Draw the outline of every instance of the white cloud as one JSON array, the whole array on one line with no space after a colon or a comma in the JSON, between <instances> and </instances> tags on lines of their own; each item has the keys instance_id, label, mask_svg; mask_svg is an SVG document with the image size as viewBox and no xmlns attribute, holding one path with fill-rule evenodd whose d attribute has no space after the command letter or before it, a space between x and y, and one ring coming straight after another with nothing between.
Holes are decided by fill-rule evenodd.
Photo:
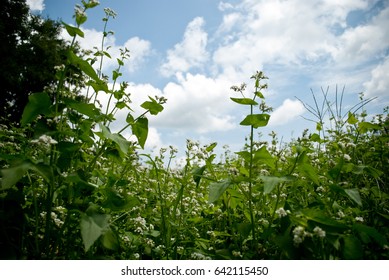
<instances>
[{"instance_id":1,"label":"white cloud","mask_svg":"<svg viewBox=\"0 0 389 280\"><path fill-rule=\"evenodd\" d=\"M185 75L178 74L178 83L169 82L163 90L163 94L168 100L165 106L165 110L155 118L153 125L160 127L167 127L182 131L188 131L202 133L218 131L225 131L231 129L235 126L233 118L228 112L232 103L229 99L230 88L231 84L225 80L209 78L203 75L193 75L189 73Z\"/></svg>"},{"instance_id":2,"label":"white cloud","mask_svg":"<svg viewBox=\"0 0 389 280\"><path fill-rule=\"evenodd\" d=\"M275 126L282 125L293 122L294 120L305 112L305 109L303 105L300 101L296 100L294 101L289 99L285 99L287 100L284 100L283 104L274 110L271 114L271 116L269 122L269 126Z\"/></svg>"},{"instance_id":3,"label":"white cloud","mask_svg":"<svg viewBox=\"0 0 389 280\"><path fill-rule=\"evenodd\" d=\"M162 65L161 69L161 73L166 76L170 76L175 74L178 72L185 72L189 70L197 67L201 67L208 59L209 55L206 49L208 36L203 27L205 22L203 18L197 17L189 23L184 34L183 40L179 43L175 45L173 49L168 50L167 55L167 61Z\"/></svg>"},{"instance_id":4,"label":"white cloud","mask_svg":"<svg viewBox=\"0 0 389 280\"><path fill-rule=\"evenodd\" d=\"M336 45L336 48L332 50L332 54L336 62L341 64L354 66L359 64L384 55L384 53L389 47L389 29L386 27L389 26L389 7L383 10L367 24L357 26L353 28L346 29L344 33L339 38Z\"/></svg>"},{"instance_id":5,"label":"white cloud","mask_svg":"<svg viewBox=\"0 0 389 280\"><path fill-rule=\"evenodd\" d=\"M389 96L389 58L386 58L386 60L371 71L371 79L363 84L365 91L367 97L372 97L379 96L381 101L383 96L384 97L388 98Z\"/></svg>"},{"instance_id":6,"label":"white cloud","mask_svg":"<svg viewBox=\"0 0 389 280\"><path fill-rule=\"evenodd\" d=\"M40 11L40 12L44 10L45 8L44 0L27 0L26 3L29 7L31 11Z\"/></svg>"},{"instance_id":7,"label":"white cloud","mask_svg":"<svg viewBox=\"0 0 389 280\"><path fill-rule=\"evenodd\" d=\"M109 35L105 38L104 45L104 49L110 54L111 58L104 56L103 61L103 72L110 70L114 67L118 67L116 58L120 58L120 49L124 50L126 48L129 50L130 58L124 61L124 69L131 73L138 69L152 53L151 43L138 37L133 37L129 39L122 45L117 45L115 35ZM100 50L103 37L103 33L94 29L87 29L81 28L84 33L84 38L76 37L82 49L89 50ZM72 39L64 29L61 36L68 40ZM95 68L100 62L100 57L97 63L94 64Z\"/></svg>"}]
</instances>

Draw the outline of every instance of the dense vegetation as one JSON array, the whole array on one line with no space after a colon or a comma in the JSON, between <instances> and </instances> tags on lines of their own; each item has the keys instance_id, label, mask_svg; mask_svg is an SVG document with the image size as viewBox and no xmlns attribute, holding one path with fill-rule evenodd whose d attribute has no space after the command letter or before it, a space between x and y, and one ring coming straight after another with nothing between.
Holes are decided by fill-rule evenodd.
<instances>
[{"instance_id":1,"label":"dense vegetation","mask_svg":"<svg viewBox=\"0 0 389 280\"><path fill-rule=\"evenodd\" d=\"M263 142L257 135L257 130L267 125L272 111L264 102L265 76L261 71L252 76L252 85L232 86L235 95L230 101L247 108L248 114L240 124L246 127L249 134L240 151L232 152L226 148L221 160L213 153L217 143L203 145L187 139L186 160L183 166L172 167L172 162L177 152L173 147L162 149L157 157L142 152L148 133L148 116L160 113L166 100L162 97L151 97L141 105L144 113L134 116L126 82L120 82L121 69L128 57L128 51L123 49L117 67L109 78L101 72L102 60L111 58L106 49L99 49L89 57L80 55L74 50L76 37L84 37L80 26L87 20L86 11L98 5L96 1L82 1L75 14L76 26L62 24L73 39L67 50L65 64L55 66L56 82L40 92L31 94L20 120L20 127L11 123L0 126L0 162L1 172L0 209L0 241L2 258L35 259L346 259L387 259L389 255L389 195L388 183L389 157L388 110L368 121L364 107L370 100L363 99L351 110L342 113L342 94L336 94L334 103L325 92L321 104L314 95L314 105L304 104L318 123L315 131L305 131L298 139L282 145L273 132L270 142ZM128 110L127 125L115 133L109 129L117 110ZM98 95L109 94L109 103L106 110L102 110L98 102ZM121 135L128 128L138 141L130 142ZM105 9L104 25L116 15L111 9ZM71 75L76 69L83 76ZM104 29L103 40L110 34Z\"/></svg>"}]
</instances>

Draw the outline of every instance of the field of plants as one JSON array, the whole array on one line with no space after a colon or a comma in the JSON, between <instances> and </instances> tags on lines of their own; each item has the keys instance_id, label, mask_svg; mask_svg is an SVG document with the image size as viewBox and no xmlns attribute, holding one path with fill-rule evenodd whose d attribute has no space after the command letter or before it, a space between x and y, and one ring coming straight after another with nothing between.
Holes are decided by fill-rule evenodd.
<instances>
[{"instance_id":1,"label":"field of plants","mask_svg":"<svg viewBox=\"0 0 389 280\"><path fill-rule=\"evenodd\" d=\"M246 127L248 136L242 134L242 150L233 152L226 147L221 158L214 151L217 143L202 144L187 139L185 163L181 166L172 166L177 150L171 146L161 150L157 157L143 151L148 132L148 115L159 115L168 100L162 97L151 97L141 105L144 113L134 116L131 110L131 96L126 90L128 84L120 81L121 69L128 57L128 51L123 49L116 68L109 76L101 72L103 60L110 57L107 49L97 49L93 52L76 53L76 39L84 36L80 27L87 20L86 11L98 5L96 1L82 1L75 14L76 25L62 24L72 38L67 54L67 63L56 67L57 82L42 92L31 94L20 121L20 126L0 126L0 158L1 178L0 201L0 230L1 258L6 259L223 259L389 259L389 124L388 109L370 119L364 108L371 100L361 97L358 104L346 111L342 108L343 94L336 92L332 98L325 90L320 97L313 95L312 104L303 103L317 125L315 131L306 131L299 137L289 143L280 143L276 133L271 134L271 141L261 141L260 127L266 126L273 110L265 104L264 92L267 87L265 74L257 71L251 78L252 84L231 86L232 102L247 109L247 115L239 124ZM118 110L128 110L127 125L117 132L112 132L110 127ZM101 110L98 95L109 94L109 102L106 110ZM106 9L103 41L109 34L106 29L108 21L114 17L113 11ZM136 142L123 138L122 133L128 130L137 138Z\"/></svg>"}]
</instances>

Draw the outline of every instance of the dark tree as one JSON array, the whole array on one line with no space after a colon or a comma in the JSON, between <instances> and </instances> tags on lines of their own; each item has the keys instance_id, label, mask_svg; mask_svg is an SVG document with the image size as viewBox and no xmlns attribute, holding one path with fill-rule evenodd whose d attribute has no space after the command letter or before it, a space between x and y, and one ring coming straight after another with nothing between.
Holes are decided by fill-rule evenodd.
<instances>
[{"instance_id":1,"label":"dark tree","mask_svg":"<svg viewBox=\"0 0 389 280\"><path fill-rule=\"evenodd\" d=\"M0 54L2 58L0 65L0 123L11 124L17 124L20 120L24 108L28 100L29 94L43 91L44 87L52 84L55 80L55 73L54 66L64 64L66 45L65 41L59 38L60 28L60 23L47 19L43 19L39 16L30 14L25 0L2 0L0 6Z\"/></svg>"}]
</instances>

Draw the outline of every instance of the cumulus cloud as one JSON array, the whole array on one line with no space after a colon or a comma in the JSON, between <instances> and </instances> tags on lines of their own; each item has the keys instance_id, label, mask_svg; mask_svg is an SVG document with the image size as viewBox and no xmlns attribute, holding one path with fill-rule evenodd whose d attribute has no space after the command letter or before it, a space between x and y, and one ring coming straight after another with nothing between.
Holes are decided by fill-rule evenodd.
<instances>
[{"instance_id":1,"label":"cumulus cloud","mask_svg":"<svg viewBox=\"0 0 389 280\"><path fill-rule=\"evenodd\" d=\"M105 38L104 45L104 49L106 50L108 46L110 48L106 51L110 54L111 58L107 57L104 57L103 62L103 72L107 71L117 66L117 58L120 58L120 49L124 50L126 47L129 51L130 59L125 61L124 69L130 73L131 73L137 70L153 52L152 49L151 44L149 41L136 37L129 38L123 45L119 45L116 43L116 39L114 35L109 35ZM89 50L100 50L103 37L103 33L95 29L87 29L81 28L84 33L84 38L77 37L77 41L78 41L82 49ZM63 30L62 37L68 40L71 40L70 36L67 34L66 30Z\"/></svg>"},{"instance_id":2,"label":"cumulus cloud","mask_svg":"<svg viewBox=\"0 0 389 280\"><path fill-rule=\"evenodd\" d=\"M303 105L300 101L296 100L285 99L282 105L275 109L271 114L271 116L269 122L269 127L282 125L293 122L294 120L305 112L305 109Z\"/></svg>"},{"instance_id":3,"label":"cumulus cloud","mask_svg":"<svg viewBox=\"0 0 389 280\"><path fill-rule=\"evenodd\" d=\"M384 62L380 64L371 71L371 79L363 84L365 90L366 96L370 97L374 97L376 96L380 97L381 101L383 96L384 97L388 98L389 96L389 58L387 58Z\"/></svg>"},{"instance_id":4,"label":"cumulus cloud","mask_svg":"<svg viewBox=\"0 0 389 280\"><path fill-rule=\"evenodd\" d=\"M40 11L40 12L44 10L45 8L44 0L27 0L26 3L29 7L31 11Z\"/></svg>"},{"instance_id":5,"label":"cumulus cloud","mask_svg":"<svg viewBox=\"0 0 389 280\"><path fill-rule=\"evenodd\" d=\"M384 9L368 23L363 25L359 25L353 28L346 29L344 33L339 36L336 47L331 51L335 61L344 65L349 65L354 66L376 58L379 56L383 56L389 47L389 31L387 27L389 24L389 6L388 8Z\"/></svg>"},{"instance_id":6,"label":"cumulus cloud","mask_svg":"<svg viewBox=\"0 0 389 280\"><path fill-rule=\"evenodd\" d=\"M204 18L198 17L191 21L188 25L184 34L183 40L179 43L175 45L173 49L168 50L167 55L167 61L162 65L161 69L161 73L165 76L170 76L175 74L178 72L185 72L189 70L197 67L201 67L208 59L209 55L206 49L207 44L208 34L204 31L203 27L205 23Z\"/></svg>"},{"instance_id":7,"label":"cumulus cloud","mask_svg":"<svg viewBox=\"0 0 389 280\"><path fill-rule=\"evenodd\" d=\"M200 74L194 75L188 73L187 75L177 74L178 82L169 82L163 90L163 95L169 100L165 105L165 110L155 120L153 124L159 127L168 127L183 131L194 131L200 133L231 130L235 125L233 118L228 112L231 108L231 103L228 97L230 84L229 81L210 78Z\"/></svg>"}]
</instances>

